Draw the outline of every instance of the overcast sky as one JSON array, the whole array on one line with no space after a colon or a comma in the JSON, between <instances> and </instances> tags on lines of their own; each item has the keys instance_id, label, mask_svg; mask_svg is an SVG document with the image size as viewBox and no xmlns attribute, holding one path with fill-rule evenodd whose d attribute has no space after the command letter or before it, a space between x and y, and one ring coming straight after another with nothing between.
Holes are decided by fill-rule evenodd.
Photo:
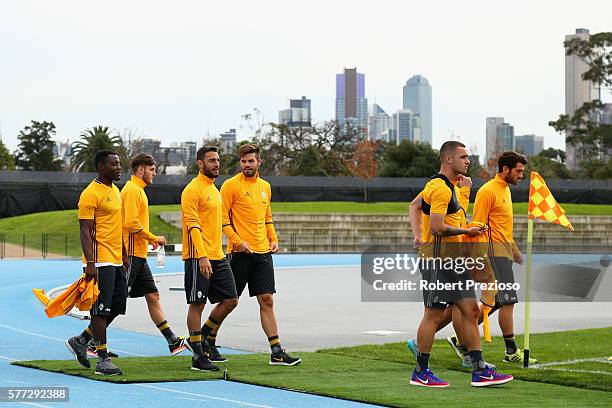
<instances>
[{"instance_id":1,"label":"overcast sky","mask_svg":"<svg viewBox=\"0 0 612 408\"><path fill-rule=\"evenodd\" d=\"M199 141L208 133L213 136L228 129L237 127L239 139L249 137L250 130L240 116L259 107L266 121L277 121L279 110L287 107L289 98L310 97L315 122L334 118L335 75L345 67L355 67L366 76L366 96L390 113L402 107L402 85L415 73L429 78L433 93L433 142L435 148L452 135L484 154L485 116L502 116L515 127L515 135L534 133L545 137L545 147L564 147L563 139L546 124L564 110L564 36L583 26L593 33L612 30L612 1L365 1L233 1L229 2L187 1L159 2L153 1L1 1L0 5L0 135L12 151L17 147L17 133L32 120L55 122L58 138L75 140L83 129L101 124L120 130L129 128L140 136L158 138L165 144L188 140Z\"/></svg>"}]
</instances>

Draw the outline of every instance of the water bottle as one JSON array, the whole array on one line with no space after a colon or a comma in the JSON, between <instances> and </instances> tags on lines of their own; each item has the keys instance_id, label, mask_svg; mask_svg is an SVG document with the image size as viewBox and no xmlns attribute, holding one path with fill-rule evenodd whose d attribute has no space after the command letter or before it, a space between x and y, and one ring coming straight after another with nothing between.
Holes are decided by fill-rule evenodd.
<instances>
[{"instance_id":1,"label":"water bottle","mask_svg":"<svg viewBox=\"0 0 612 408\"><path fill-rule=\"evenodd\" d=\"M156 266L159 268L164 268L165 266L165 249L163 245L161 245L158 250L157 255L157 259Z\"/></svg>"}]
</instances>

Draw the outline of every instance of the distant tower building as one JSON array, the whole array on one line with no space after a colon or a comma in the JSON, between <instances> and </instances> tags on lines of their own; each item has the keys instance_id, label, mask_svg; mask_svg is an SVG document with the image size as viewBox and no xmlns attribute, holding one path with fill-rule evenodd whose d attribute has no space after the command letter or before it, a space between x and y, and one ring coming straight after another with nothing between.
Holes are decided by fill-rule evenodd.
<instances>
[{"instance_id":1,"label":"distant tower building","mask_svg":"<svg viewBox=\"0 0 612 408\"><path fill-rule=\"evenodd\" d=\"M516 151L529 156L534 156L539 154L543 149L543 143L544 139L542 136L530 135L524 135L520 136L515 136L515 147Z\"/></svg>"},{"instance_id":2,"label":"distant tower building","mask_svg":"<svg viewBox=\"0 0 612 408\"><path fill-rule=\"evenodd\" d=\"M368 119L367 104L367 100L365 97L365 75L357 72L357 68L349 69L345 68L344 73L336 75L336 120L339 126L343 127L349 123L359 129L360 137L364 138L367 134Z\"/></svg>"},{"instance_id":3,"label":"distant tower building","mask_svg":"<svg viewBox=\"0 0 612 408\"><path fill-rule=\"evenodd\" d=\"M389 135L389 140L398 144L405 140L412 142L420 142L422 139L422 133L420 120L419 116L409 109L402 109L393 114L390 126Z\"/></svg>"},{"instance_id":4,"label":"distant tower building","mask_svg":"<svg viewBox=\"0 0 612 408\"><path fill-rule=\"evenodd\" d=\"M301 99L291 99L289 109L279 111L279 123L284 124L290 127L311 127L311 100L306 98L304 95Z\"/></svg>"},{"instance_id":5,"label":"distant tower building","mask_svg":"<svg viewBox=\"0 0 612 408\"><path fill-rule=\"evenodd\" d=\"M403 88L403 110L409 109L420 117L421 127L421 142L432 144L432 91L428 80L424 77L420 75L415 75L408 80Z\"/></svg>"},{"instance_id":6,"label":"distant tower building","mask_svg":"<svg viewBox=\"0 0 612 408\"><path fill-rule=\"evenodd\" d=\"M497 168L495 162L498 155L505 151L511 150L515 150L514 131L513 126L504 122L504 117L486 117L486 147L485 166L491 175L495 172ZM489 160L495 161L489 165Z\"/></svg>"},{"instance_id":7,"label":"distant tower building","mask_svg":"<svg viewBox=\"0 0 612 408\"><path fill-rule=\"evenodd\" d=\"M377 104L373 104L369 118L369 139L375 141L389 141L389 130L391 119L389 115Z\"/></svg>"},{"instance_id":8,"label":"distant tower building","mask_svg":"<svg viewBox=\"0 0 612 408\"><path fill-rule=\"evenodd\" d=\"M565 113L571 117L577 109L585 103L594 100L600 99L600 91L596 84L590 81L583 80L582 76L589 68L585 61L574 55L565 55ZM582 160L575 146L573 146L566 142L566 165L571 170L576 170ZM589 40L590 36L588 29L578 28L575 34L570 35L566 35L565 40L568 41L574 38L579 38L583 40ZM566 137L572 133L567 132Z\"/></svg>"},{"instance_id":9,"label":"distant tower building","mask_svg":"<svg viewBox=\"0 0 612 408\"><path fill-rule=\"evenodd\" d=\"M221 142L221 146L220 146L222 151L228 153L228 152L232 152L236 144L236 129L233 128L228 131L220 134Z\"/></svg>"},{"instance_id":10,"label":"distant tower building","mask_svg":"<svg viewBox=\"0 0 612 408\"><path fill-rule=\"evenodd\" d=\"M180 148L182 149L183 161L184 165L188 167L192 163L196 162L197 146L197 142L187 141L189 142L180 142Z\"/></svg>"}]
</instances>

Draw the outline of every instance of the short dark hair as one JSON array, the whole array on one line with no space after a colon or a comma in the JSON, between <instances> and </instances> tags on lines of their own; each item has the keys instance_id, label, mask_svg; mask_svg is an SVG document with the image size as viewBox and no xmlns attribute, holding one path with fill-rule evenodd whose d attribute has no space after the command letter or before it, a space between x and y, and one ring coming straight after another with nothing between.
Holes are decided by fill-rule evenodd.
<instances>
[{"instance_id":1,"label":"short dark hair","mask_svg":"<svg viewBox=\"0 0 612 408\"><path fill-rule=\"evenodd\" d=\"M440 149L439 154L439 160L441 164L444 156L449 154L453 154L456 148L459 147L464 147L466 146L462 143L458 141L448 141L444 142Z\"/></svg>"},{"instance_id":2,"label":"short dark hair","mask_svg":"<svg viewBox=\"0 0 612 408\"><path fill-rule=\"evenodd\" d=\"M260 157L260 148L255 144L249 143L241 145L238 149L238 153L240 158L248 154L255 153L258 158Z\"/></svg>"},{"instance_id":3,"label":"short dark hair","mask_svg":"<svg viewBox=\"0 0 612 408\"><path fill-rule=\"evenodd\" d=\"M112 155L119 155L115 152L110 150L102 150L98 152L97 152L94 159L94 163L97 170L101 164L104 164L107 156Z\"/></svg>"},{"instance_id":4,"label":"short dark hair","mask_svg":"<svg viewBox=\"0 0 612 408\"><path fill-rule=\"evenodd\" d=\"M213 152L218 152L218 147L210 145L206 146L204 146L198 150L196 156L197 160L199 160L203 161L204 159L205 154L212 151Z\"/></svg>"},{"instance_id":5,"label":"short dark hair","mask_svg":"<svg viewBox=\"0 0 612 408\"><path fill-rule=\"evenodd\" d=\"M139 166L143 166L145 165L150 166L154 166L156 163L155 159L150 154L144 153L137 153L132 159L130 165L133 173L135 173L137 170Z\"/></svg>"},{"instance_id":6,"label":"short dark hair","mask_svg":"<svg viewBox=\"0 0 612 408\"><path fill-rule=\"evenodd\" d=\"M506 166L510 170L516 167L517 163L521 163L526 166L528 162L526 156L513 151L507 151L502 153L498 160L498 166L500 174L503 170L503 167Z\"/></svg>"}]
</instances>

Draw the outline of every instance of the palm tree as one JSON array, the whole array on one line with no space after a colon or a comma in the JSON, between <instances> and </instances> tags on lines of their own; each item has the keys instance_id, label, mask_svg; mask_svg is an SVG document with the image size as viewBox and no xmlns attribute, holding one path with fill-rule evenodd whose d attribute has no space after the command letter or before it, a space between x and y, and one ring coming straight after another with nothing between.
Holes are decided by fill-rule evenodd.
<instances>
[{"instance_id":1,"label":"palm tree","mask_svg":"<svg viewBox=\"0 0 612 408\"><path fill-rule=\"evenodd\" d=\"M118 152L122 165L126 167L128 163L127 152L119 135L112 135L108 127L98 126L81 132L80 139L71 145L72 149L70 171L85 172L97 172L94 159L97 152L103 150L112 150Z\"/></svg>"}]
</instances>

